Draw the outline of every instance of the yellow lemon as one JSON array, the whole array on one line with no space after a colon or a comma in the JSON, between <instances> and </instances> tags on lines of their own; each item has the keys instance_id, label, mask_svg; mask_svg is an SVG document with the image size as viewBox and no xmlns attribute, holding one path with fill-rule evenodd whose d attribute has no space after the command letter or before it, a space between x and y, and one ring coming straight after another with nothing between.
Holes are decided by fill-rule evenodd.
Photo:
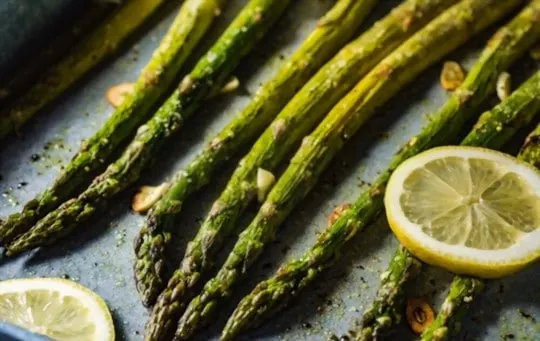
<instances>
[{"instance_id":1,"label":"yellow lemon","mask_svg":"<svg viewBox=\"0 0 540 341\"><path fill-rule=\"evenodd\" d=\"M451 146L435 148L411 158L397 168L389 181L385 195L385 207L389 224L400 242L416 256L426 263L444 268L456 273L487 278L501 277L517 271L540 258L540 174L538 170L506 154L483 148Z\"/></svg>"},{"instance_id":2,"label":"yellow lemon","mask_svg":"<svg viewBox=\"0 0 540 341\"><path fill-rule=\"evenodd\" d=\"M25 328L33 332L47 336L58 341L76 340L81 341L114 341L115 335L111 314L102 298L95 293L79 284L68 280L53 278L36 278L32 279L17 279L0 282L0 320Z\"/></svg>"}]
</instances>

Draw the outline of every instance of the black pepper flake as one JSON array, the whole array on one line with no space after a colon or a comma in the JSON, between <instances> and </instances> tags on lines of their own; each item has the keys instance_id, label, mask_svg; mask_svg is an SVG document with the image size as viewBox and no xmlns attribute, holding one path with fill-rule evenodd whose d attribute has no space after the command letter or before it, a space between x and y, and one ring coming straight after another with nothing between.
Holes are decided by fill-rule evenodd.
<instances>
[{"instance_id":1,"label":"black pepper flake","mask_svg":"<svg viewBox=\"0 0 540 341\"><path fill-rule=\"evenodd\" d=\"M518 309L519 312L521 316L527 319L529 319L534 322L536 322L536 320L533 316L528 313L527 313L521 309Z\"/></svg>"},{"instance_id":2,"label":"black pepper flake","mask_svg":"<svg viewBox=\"0 0 540 341\"><path fill-rule=\"evenodd\" d=\"M31 156L31 160L32 162L36 162L40 160L41 156L40 158L40 155L36 154L32 154Z\"/></svg>"},{"instance_id":3,"label":"black pepper flake","mask_svg":"<svg viewBox=\"0 0 540 341\"><path fill-rule=\"evenodd\" d=\"M302 323L302 328L307 329L311 329L312 327L313 326L309 323L307 322L303 322L305 323Z\"/></svg>"},{"instance_id":4,"label":"black pepper flake","mask_svg":"<svg viewBox=\"0 0 540 341\"><path fill-rule=\"evenodd\" d=\"M503 336L504 340L508 340L516 338L515 337L515 335L513 334L506 334Z\"/></svg>"},{"instance_id":5,"label":"black pepper flake","mask_svg":"<svg viewBox=\"0 0 540 341\"><path fill-rule=\"evenodd\" d=\"M28 186L28 183L24 181L22 182L21 182L17 185L17 189L18 187L19 189L26 186L27 184Z\"/></svg>"}]
</instances>

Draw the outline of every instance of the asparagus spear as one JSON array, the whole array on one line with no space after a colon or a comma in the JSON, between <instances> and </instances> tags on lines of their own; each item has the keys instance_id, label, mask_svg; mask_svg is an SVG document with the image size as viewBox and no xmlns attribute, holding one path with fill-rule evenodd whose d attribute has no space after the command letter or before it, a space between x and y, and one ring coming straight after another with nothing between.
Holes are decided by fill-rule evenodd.
<instances>
[{"instance_id":1,"label":"asparagus spear","mask_svg":"<svg viewBox=\"0 0 540 341\"><path fill-rule=\"evenodd\" d=\"M134 94L128 96L97 133L88 140L74 157L54 184L25 205L22 212L11 215L4 223L0 223L0 244L8 243L20 234L26 232L40 219L55 209L64 201L76 194L78 190L89 183L96 172L103 168L112 154L134 134L136 130L151 114L152 108L170 87L185 61L209 27L220 8L220 0L186 0L170 28L149 62L142 71L135 85ZM88 61L94 57L99 58L108 49L114 47L119 43L118 38L125 35L124 29L131 31L143 12L147 14L163 0L134 0L124 5L119 13L92 35L65 63L59 64L53 73L55 79L70 80L72 76L88 68ZM36 84L36 94L40 96L48 87L49 82ZM67 83L61 82L58 88L58 92L65 89ZM94 51L95 44L101 48ZM80 54L86 57L80 60Z\"/></svg>"},{"instance_id":2,"label":"asparagus spear","mask_svg":"<svg viewBox=\"0 0 540 341\"><path fill-rule=\"evenodd\" d=\"M226 326L222 335L222 339L229 339L246 329L259 323L284 306L322 272L333 264L346 242L375 218L383 210L383 198L384 188L392 172L401 162L425 149L451 141L459 132L465 121L469 118L488 95L494 92L497 76L528 49L540 35L539 28L531 22L530 10L526 10L493 37L480 58L469 74L460 90L456 91L441 110L433 118L429 126L425 127L419 135L406 144L394 158L389 168L383 172L370 189L362 193L353 206L347 211L319 237L315 245L299 258L283 265L273 277L260 283L238 306ZM399 261L411 269L412 262ZM391 312L396 310L391 308L380 308L384 312ZM397 301L392 296L390 302ZM365 327L380 328L372 325ZM393 272L400 270L394 267Z\"/></svg>"},{"instance_id":3,"label":"asparagus spear","mask_svg":"<svg viewBox=\"0 0 540 341\"><path fill-rule=\"evenodd\" d=\"M230 294L233 286L262 252L264 246L274 239L279 226L294 207L311 189L324 169L344 144L376 110L381 105L424 70L446 54L465 42L468 38L496 20L517 5L519 1L512 2L467 0L459 3L430 23L382 61L337 104L311 135L307 136L286 170L274 187L251 224L243 231L227 260L216 276L207 283L200 294L191 301L179 323L176 335L176 339L187 339L199 328L209 322L219 303Z\"/></svg>"},{"instance_id":4,"label":"asparagus spear","mask_svg":"<svg viewBox=\"0 0 540 341\"><path fill-rule=\"evenodd\" d=\"M458 321L460 316L471 303L474 297L482 291L484 287L484 282L479 279L467 277L456 276L452 282L448 296L445 299L435 320L421 335L420 340L425 341L442 341L447 340L451 333L453 328Z\"/></svg>"},{"instance_id":5,"label":"asparagus spear","mask_svg":"<svg viewBox=\"0 0 540 341\"><path fill-rule=\"evenodd\" d=\"M343 49L314 76L286 106L239 165L221 196L214 204L213 208L196 237L188 246L182 265L173 275L168 285L159 298L148 326L149 335L172 323L180 317L188 301L193 297L195 288L201 276L209 266L208 262L219 249L221 242L233 229L236 220L254 198L253 194L256 190L256 174L259 167L272 172L288 152L292 150L299 142L328 111L364 75L377 63L408 37L421 28L432 18L456 1L427 0L413 1L409 0L354 41Z\"/></svg>"},{"instance_id":6,"label":"asparagus spear","mask_svg":"<svg viewBox=\"0 0 540 341\"><path fill-rule=\"evenodd\" d=\"M529 163L537 168L540 168L540 125L538 125L535 130L530 133L527 137L518 156L522 161Z\"/></svg>"},{"instance_id":7,"label":"asparagus spear","mask_svg":"<svg viewBox=\"0 0 540 341\"><path fill-rule=\"evenodd\" d=\"M185 168L177 173L170 183L170 188L149 213L146 222L137 238L135 248L136 257L135 272L137 287L145 305L152 305L158 295L163 289L167 282L165 250L170 240L170 229L174 227L174 218L180 213L182 204L190 195L209 182L213 173L222 163L255 138L273 119L302 85L306 83L322 64L328 60L352 35L373 6L375 1L341 0L320 20L319 24L276 76L259 90L248 106L215 137L203 151Z\"/></svg>"},{"instance_id":8,"label":"asparagus spear","mask_svg":"<svg viewBox=\"0 0 540 341\"><path fill-rule=\"evenodd\" d=\"M0 114L0 139L21 126L47 104L51 102L100 62L117 51L123 42L149 19L165 1L161 0L131 0L119 7L118 11L104 22L71 52L68 56L53 67L22 96L15 101L8 109Z\"/></svg>"},{"instance_id":9,"label":"asparagus spear","mask_svg":"<svg viewBox=\"0 0 540 341\"><path fill-rule=\"evenodd\" d=\"M182 127L185 120L192 115L213 88L221 85L240 62L241 58L248 54L258 41L278 18L289 4L291 0L250 0L213 46L198 62L190 74L185 77L179 86L148 122L140 127L134 139L118 159L108 167L104 173L94 179L93 183L78 197L67 201L40 221L29 231L8 244L6 255L13 255L39 246L48 244L69 233L78 225L89 218L115 195L138 179L143 168L148 164L159 149Z\"/></svg>"},{"instance_id":10,"label":"asparagus spear","mask_svg":"<svg viewBox=\"0 0 540 341\"><path fill-rule=\"evenodd\" d=\"M354 336L356 340L377 340L379 335L384 331L388 329L401 320L405 295L404 288L406 284L420 272L422 263L414 257L410 257L409 251L400 246L392 257L388 268L381 276L381 285L377 293L376 299L368 310L364 313L361 330Z\"/></svg>"},{"instance_id":11,"label":"asparagus spear","mask_svg":"<svg viewBox=\"0 0 540 341\"><path fill-rule=\"evenodd\" d=\"M512 137L515 132L520 128L528 125L540 110L540 70L517 90L504 102L491 111L483 114L474 130L462 141L462 145L476 146L480 145L495 149L499 148ZM484 280L463 276L456 276L451 284L450 289L433 324L424 331L420 337L421 341L443 341L448 339L462 315L477 295L481 293L485 285ZM517 158L536 166L540 165L540 142L535 138L540 130L540 124L527 138ZM413 260L414 256L409 253L408 258Z\"/></svg>"}]
</instances>

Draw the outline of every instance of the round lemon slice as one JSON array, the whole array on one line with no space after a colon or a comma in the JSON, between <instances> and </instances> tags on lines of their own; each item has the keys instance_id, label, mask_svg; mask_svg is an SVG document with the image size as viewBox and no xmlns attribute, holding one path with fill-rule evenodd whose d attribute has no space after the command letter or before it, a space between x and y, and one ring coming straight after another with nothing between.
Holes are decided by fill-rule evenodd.
<instances>
[{"instance_id":1,"label":"round lemon slice","mask_svg":"<svg viewBox=\"0 0 540 341\"><path fill-rule=\"evenodd\" d=\"M442 267L456 273L488 278L500 277L516 272L528 264L540 258L540 174L538 170L506 154L483 148L455 147L435 148L411 158L397 168L389 181L385 195L385 207L390 226L401 243L420 259L429 264Z\"/></svg>"},{"instance_id":2,"label":"round lemon slice","mask_svg":"<svg viewBox=\"0 0 540 341\"><path fill-rule=\"evenodd\" d=\"M58 341L76 340L81 341L114 341L115 335L111 315L103 299L93 292L79 284L67 280L52 278L36 278L34 279L17 279L0 282L0 321L4 321L46 336Z\"/></svg>"}]
</instances>

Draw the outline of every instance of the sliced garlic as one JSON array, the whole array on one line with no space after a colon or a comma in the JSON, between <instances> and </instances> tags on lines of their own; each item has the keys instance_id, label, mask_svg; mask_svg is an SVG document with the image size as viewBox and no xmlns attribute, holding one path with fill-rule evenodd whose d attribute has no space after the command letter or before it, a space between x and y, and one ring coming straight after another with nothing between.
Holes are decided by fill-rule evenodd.
<instances>
[{"instance_id":1,"label":"sliced garlic","mask_svg":"<svg viewBox=\"0 0 540 341\"><path fill-rule=\"evenodd\" d=\"M463 82L465 78L465 73L461 66L456 62L452 61L448 61L444 63L442 71L440 77L441 84L444 89L448 91L453 91L457 89Z\"/></svg>"},{"instance_id":2,"label":"sliced garlic","mask_svg":"<svg viewBox=\"0 0 540 341\"><path fill-rule=\"evenodd\" d=\"M121 105L127 95L131 94L134 91L135 85L134 83L122 83L112 87L107 90L106 94L106 98L111 105L116 108Z\"/></svg>"},{"instance_id":3,"label":"sliced garlic","mask_svg":"<svg viewBox=\"0 0 540 341\"><path fill-rule=\"evenodd\" d=\"M238 89L240 83L239 79L235 76L234 76L221 88L220 93L220 94L224 94L232 92Z\"/></svg>"},{"instance_id":4,"label":"sliced garlic","mask_svg":"<svg viewBox=\"0 0 540 341\"><path fill-rule=\"evenodd\" d=\"M140 213L144 213L148 211L162 196L168 188L167 184L163 184L159 186L143 186L139 188L139 190L134 197L132 201L132 208L135 212Z\"/></svg>"},{"instance_id":5,"label":"sliced garlic","mask_svg":"<svg viewBox=\"0 0 540 341\"><path fill-rule=\"evenodd\" d=\"M328 226L330 226L334 224L341 216L345 211L352 207L352 205L348 204L342 204L338 206L337 206L331 214L328 219Z\"/></svg>"},{"instance_id":6,"label":"sliced garlic","mask_svg":"<svg viewBox=\"0 0 540 341\"><path fill-rule=\"evenodd\" d=\"M216 97L220 95L226 94L234 91L238 89L240 83L239 79L236 76L232 76L228 81L222 88L213 90L206 98L206 100L208 100Z\"/></svg>"},{"instance_id":7,"label":"sliced garlic","mask_svg":"<svg viewBox=\"0 0 540 341\"><path fill-rule=\"evenodd\" d=\"M270 172L262 168L258 168L257 173L257 195L259 202L263 202L276 180L275 176Z\"/></svg>"},{"instance_id":8,"label":"sliced garlic","mask_svg":"<svg viewBox=\"0 0 540 341\"><path fill-rule=\"evenodd\" d=\"M497 79L496 90L498 98L502 101L509 97L511 93L512 89L511 88L511 75L507 72L502 72Z\"/></svg>"}]
</instances>

